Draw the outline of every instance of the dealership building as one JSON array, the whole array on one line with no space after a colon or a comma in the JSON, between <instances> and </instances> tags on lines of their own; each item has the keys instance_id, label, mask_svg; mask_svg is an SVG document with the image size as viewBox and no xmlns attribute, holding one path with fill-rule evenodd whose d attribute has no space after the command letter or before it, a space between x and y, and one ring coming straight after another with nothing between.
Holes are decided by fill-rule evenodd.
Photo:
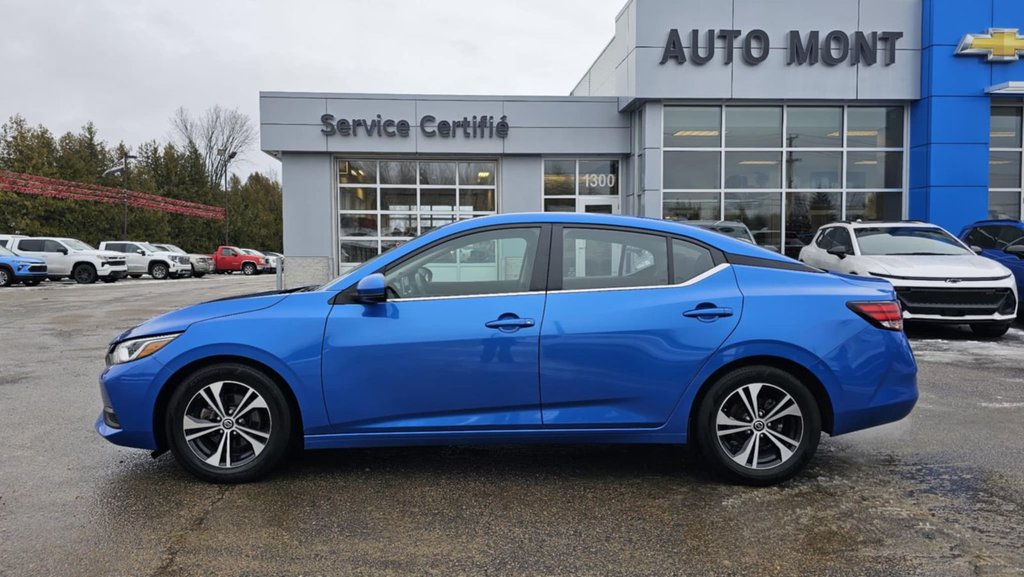
<instances>
[{"instance_id":1,"label":"dealership building","mask_svg":"<svg viewBox=\"0 0 1024 577\"><path fill-rule=\"evenodd\" d=\"M676 220L734 220L746 223L759 243L795 255L821 224L837 220L925 220L957 232L967 223L991 217L1021 218L1024 88L1024 0L630 0L616 17L615 35L567 96L455 96L390 94L263 92L260 97L261 149L282 161L286 278L289 285L325 278L445 223L488 214L531 211L617 213Z\"/></svg>"}]
</instances>

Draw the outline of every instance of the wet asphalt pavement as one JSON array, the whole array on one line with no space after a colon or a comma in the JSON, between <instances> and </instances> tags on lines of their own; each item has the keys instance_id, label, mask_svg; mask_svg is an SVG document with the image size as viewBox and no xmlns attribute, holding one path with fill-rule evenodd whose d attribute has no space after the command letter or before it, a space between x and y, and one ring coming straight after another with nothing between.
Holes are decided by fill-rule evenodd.
<instances>
[{"instance_id":1,"label":"wet asphalt pavement","mask_svg":"<svg viewBox=\"0 0 1024 577\"><path fill-rule=\"evenodd\" d=\"M144 452L116 447L97 437L92 428L100 409L97 382L107 342L120 331L160 312L203 300L273 288L273 279L234 276L159 282L144 280L85 286L62 285L0 290L0 576L427 575L834 575L838 576L911 575L1024 575L1024 330L1017 328L1001 341L979 341L957 328L910 332L920 369L921 399L913 414L900 423L836 438L823 437L817 457L799 478L776 488L754 489L720 484L680 447L477 447L347 450L304 453L263 483L229 487L204 484L183 473L168 454L154 461Z\"/></svg>"}]
</instances>

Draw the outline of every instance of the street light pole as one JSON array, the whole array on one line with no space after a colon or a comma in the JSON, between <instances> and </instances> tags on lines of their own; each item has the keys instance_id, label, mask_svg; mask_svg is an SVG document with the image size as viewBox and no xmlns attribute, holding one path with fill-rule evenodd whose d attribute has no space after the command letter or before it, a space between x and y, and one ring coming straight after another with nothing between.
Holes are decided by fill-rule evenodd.
<instances>
[{"instance_id":1,"label":"street light pole","mask_svg":"<svg viewBox=\"0 0 1024 577\"><path fill-rule=\"evenodd\" d=\"M101 175L105 177L113 176L120 173L122 177L122 193L123 215L123 238L127 238L128 232L128 182L129 161L137 159L137 156L129 154L125 152L122 157L122 163L107 170Z\"/></svg>"},{"instance_id":2,"label":"street light pole","mask_svg":"<svg viewBox=\"0 0 1024 577\"><path fill-rule=\"evenodd\" d=\"M225 220L225 245L230 244L229 239L230 222L229 203L228 174L228 166L231 160L233 160L237 154L236 152L227 153L226 149L218 149L218 154L221 158L223 177Z\"/></svg>"}]
</instances>

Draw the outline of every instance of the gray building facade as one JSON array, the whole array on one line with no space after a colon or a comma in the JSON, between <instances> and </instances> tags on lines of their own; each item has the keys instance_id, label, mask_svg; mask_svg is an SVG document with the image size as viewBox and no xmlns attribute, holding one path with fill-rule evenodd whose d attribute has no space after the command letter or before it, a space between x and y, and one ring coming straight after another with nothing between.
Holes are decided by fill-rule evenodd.
<instances>
[{"instance_id":1,"label":"gray building facade","mask_svg":"<svg viewBox=\"0 0 1024 577\"><path fill-rule=\"evenodd\" d=\"M457 96L264 92L260 96L261 149L282 160L286 281L289 286L322 280L410 238L452 221L493 213L536 211L610 212L682 220L742 220L752 229L759 243L788 253L797 250L818 225L841 218L903 218L907 217L910 104L921 97L923 0L630 0L616 17L616 35L567 97Z\"/></svg>"}]
</instances>

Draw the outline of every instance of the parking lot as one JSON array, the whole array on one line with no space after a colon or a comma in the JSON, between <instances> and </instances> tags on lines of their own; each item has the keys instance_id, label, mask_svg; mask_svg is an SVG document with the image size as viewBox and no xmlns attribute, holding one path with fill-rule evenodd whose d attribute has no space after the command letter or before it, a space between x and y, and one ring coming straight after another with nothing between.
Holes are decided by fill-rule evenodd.
<instances>
[{"instance_id":1,"label":"parking lot","mask_svg":"<svg viewBox=\"0 0 1024 577\"><path fill-rule=\"evenodd\" d=\"M921 401L908 420L839 438L824 437L817 456L805 473L780 487L760 489L723 485L679 447L459 447L325 451L305 453L267 481L241 487L202 484L179 469L168 454L154 461L146 452L115 447L98 437L91 428L101 408L97 385L107 342L121 331L163 311L212 298L273 289L275 278L232 275L170 281L143 280L81 286L63 283L0 290L0 436L0 576L63 575L398 575L1024 575L1024 331L1018 325L1002 340L980 341L958 328L910 332L920 368Z\"/></svg>"}]
</instances>

